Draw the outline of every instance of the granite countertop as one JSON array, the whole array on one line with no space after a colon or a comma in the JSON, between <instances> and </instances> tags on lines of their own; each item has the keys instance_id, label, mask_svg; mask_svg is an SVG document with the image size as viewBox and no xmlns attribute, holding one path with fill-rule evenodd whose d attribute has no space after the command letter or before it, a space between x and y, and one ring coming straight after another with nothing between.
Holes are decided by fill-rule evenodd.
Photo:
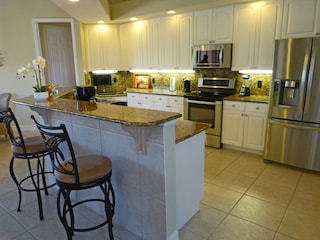
<instances>
[{"instance_id":1,"label":"granite countertop","mask_svg":"<svg viewBox=\"0 0 320 240\"><path fill-rule=\"evenodd\" d=\"M183 141L184 140L205 130L211 126L210 124L206 123L197 122L186 120L178 119L176 123L175 131L176 135L176 144Z\"/></svg>"},{"instance_id":2,"label":"granite countertop","mask_svg":"<svg viewBox=\"0 0 320 240\"><path fill-rule=\"evenodd\" d=\"M157 125L173 120L180 118L182 116L180 113L168 112L156 110L152 110L122 106L111 104L100 103L76 100L56 97L56 98L49 97L47 101L35 101L34 96L30 96L14 100L13 99L13 103L26 106L47 109L54 111L69 113L76 115L94 118L103 120L108 121L120 123L128 125L145 126Z\"/></svg>"},{"instance_id":3,"label":"granite countertop","mask_svg":"<svg viewBox=\"0 0 320 240\"><path fill-rule=\"evenodd\" d=\"M249 102L264 103L268 103L269 101L269 96L254 95L248 96L239 96L239 94L235 94L224 98L224 100L237 101Z\"/></svg>"},{"instance_id":4,"label":"granite countertop","mask_svg":"<svg viewBox=\"0 0 320 240\"><path fill-rule=\"evenodd\" d=\"M141 89L131 88L127 88L126 92L135 93L153 94L167 95L172 96L180 96L182 97L186 94L181 90L171 91L168 89L155 88L149 89Z\"/></svg>"}]
</instances>

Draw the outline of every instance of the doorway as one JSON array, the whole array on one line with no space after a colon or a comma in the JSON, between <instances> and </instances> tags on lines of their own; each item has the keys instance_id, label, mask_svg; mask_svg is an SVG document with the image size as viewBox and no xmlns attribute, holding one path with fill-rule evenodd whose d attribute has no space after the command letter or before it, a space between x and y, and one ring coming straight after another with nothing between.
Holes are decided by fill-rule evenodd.
<instances>
[{"instance_id":1,"label":"doorway","mask_svg":"<svg viewBox=\"0 0 320 240\"><path fill-rule=\"evenodd\" d=\"M56 84L60 87L72 87L76 86L78 82L77 75L76 58L75 60L76 52L75 54L73 23L72 19L70 20L61 20L49 19L42 20L36 19L34 21L34 25L36 44L36 51L38 55L42 56L46 59L47 63L45 74L45 83L48 84L52 83Z\"/></svg>"}]
</instances>

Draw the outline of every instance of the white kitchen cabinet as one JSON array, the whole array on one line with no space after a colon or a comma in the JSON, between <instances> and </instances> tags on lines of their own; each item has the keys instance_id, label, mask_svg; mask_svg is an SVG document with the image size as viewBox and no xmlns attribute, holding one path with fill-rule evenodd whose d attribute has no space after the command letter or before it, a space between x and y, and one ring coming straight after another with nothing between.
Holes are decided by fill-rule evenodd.
<instances>
[{"instance_id":1,"label":"white kitchen cabinet","mask_svg":"<svg viewBox=\"0 0 320 240\"><path fill-rule=\"evenodd\" d=\"M197 45L212 43L232 43L233 33L233 6L225 6L227 7L222 7L197 11L194 12L194 44Z\"/></svg>"},{"instance_id":2,"label":"white kitchen cabinet","mask_svg":"<svg viewBox=\"0 0 320 240\"><path fill-rule=\"evenodd\" d=\"M282 1L276 0L272 1L261 1L252 3L235 5L234 10L234 23L233 46L232 70L236 71L243 69L253 69L268 70L272 69L274 46L275 39L280 38L281 20Z\"/></svg>"},{"instance_id":3,"label":"white kitchen cabinet","mask_svg":"<svg viewBox=\"0 0 320 240\"><path fill-rule=\"evenodd\" d=\"M163 111L176 112L183 114L183 110L184 98L181 96L172 96L161 94L154 94L134 93L130 93L132 92L128 93L127 94L128 107L134 107L152 109L159 110Z\"/></svg>"},{"instance_id":4,"label":"white kitchen cabinet","mask_svg":"<svg viewBox=\"0 0 320 240\"><path fill-rule=\"evenodd\" d=\"M160 18L149 19L149 32L150 50L150 54L149 59L150 61L148 69L161 69L161 53L160 55L161 49L160 51L161 47L160 41L161 43L160 34Z\"/></svg>"},{"instance_id":5,"label":"white kitchen cabinet","mask_svg":"<svg viewBox=\"0 0 320 240\"><path fill-rule=\"evenodd\" d=\"M138 40L139 34L136 30L135 23L128 23L124 24L120 24L120 36L121 58L122 64L121 69L123 70L127 70L136 69L140 67L139 62L140 57L139 56Z\"/></svg>"},{"instance_id":6,"label":"white kitchen cabinet","mask_svg":"<svg viewBox=\"0 0 320 240\"><path fill-rule=\"evenodd\" d=\"M161 69L192 69L192 57L193 35L193 13L183 14L165 17L160 18L160 36L161 40L160 43L161 65Z\"/></svg>"},{"instance_id":7,"label":"white kitchen cabinet","mask_svg":"<svg viewBox=\"0 0 320 240\"><path fill-rule=\"evenodd\" d=\"M175 96L157 95L153 95L153 97L154 109L159 110L173 112L177 112L183 114L183 107L184 101L183 103L184 98L182 97Z\"/></svg>"},{"instance_id":8,"label":"white kitchen cabinet","mask_svg":"<svg viewBox=\"0 0 320 240\"><path fill-rule=\"evenodd\" d=\"M153 109L153 102L152 95L150 94L131 93L127 93L127 103L128 107L135 107L140 108Z\"/></svg>"},{"instance_id":9,"label":"white kitchen cabinet","mask_svg":"<svg viewBox=\"0 0 320 240\"><path fill-rule=\"evenodd\" d=\"M253 103L233 101L223 101L223 111L222 134L222 143L238 147L254 150L262 151L264 147L265 131L267 118L268 104L260 103Z\"/></svg>"},{"instance_id":10,"label":"white kitchen cabinet","mask_svg":"<svg viewBox=\"0 0 320 240\"><path fill-rule=\"evenodd\" d=\"M320 31L319 15L320 13L320 0L285 0L284 2L283 17L282 38L292 38L307 37L311 37L319 35Z\"/></svg>"},{"instance_id":11,"label":"white kitchen cabinet","mask_svg":"<svg viewBox=\"0 0 320 240\"><path fill-rule=\"evenodd\" d=\"M97 70L120 69L120 60L119 55L120 51L119 40L119 26L115 25L91 25L87 24L89 25L84 25L84 30L85 46L87 69L89 71Z\"/></svg>"}]
</instances>

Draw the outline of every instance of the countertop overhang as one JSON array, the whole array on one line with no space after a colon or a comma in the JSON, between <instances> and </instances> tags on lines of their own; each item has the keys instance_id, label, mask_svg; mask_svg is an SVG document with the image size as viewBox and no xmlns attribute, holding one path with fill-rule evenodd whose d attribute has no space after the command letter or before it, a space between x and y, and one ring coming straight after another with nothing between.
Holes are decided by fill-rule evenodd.
<instances>
[{"instance_id":1,"label":"countertop overhang","mask_svg":"<svg viewBox=\"0 0 320 240\"><path fill-rule=\"evenodd\" d=\"M13 100L13 103L26 106L47 109L54 111L70 113L76 115L94 118L129 125L135 125L144 126L157 125L173 120L180 118L182 115L179 113L168 112L155 110L150 110L146 109L129 107L123 106L86 101L66 99L57 97L58 98L50 98L46 101L35 101L34 96L29 96L19 99Z\"/></svg>"},{"instance_id":2,"label":"countertop overhang","mask_svg":"<svg viewBox=\"0 0 320 240\"><path fill-rule=\"evenodd\" d=\"M35 101L33 95L19 99L13 100L13 103L30 107L44 109L49 109L53 111L69 113L75 115L93 118L101 120L119 123L127 125L138 126L150 126L159 125L169 121L176 120L175 130L176 138L175 142L178 143L191 137L205 130L210 127L210 124L190 121L181 119L182 114L178 113L138 108L101 103L76 100L56 97L54 98L49 97L47 101Z\"/></svg>"}]
</instances>

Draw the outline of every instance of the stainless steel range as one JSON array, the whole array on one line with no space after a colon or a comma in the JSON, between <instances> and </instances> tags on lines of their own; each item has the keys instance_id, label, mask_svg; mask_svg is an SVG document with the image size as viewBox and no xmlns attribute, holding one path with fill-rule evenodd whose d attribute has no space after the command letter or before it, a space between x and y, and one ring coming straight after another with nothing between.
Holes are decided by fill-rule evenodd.
<instances>
[{"instance_id":1,"label":"stainless steel range","mask_svg":"<svg viewBox=\"0 0 320 240\"><path fill-rule=\"evenodd\" d=\"M221 148L221 133L222 111L222 101L224 97L232 95L235 93L235 79L227 78L198 78L198 91L185 94L184 118L187 120L202 122L211 124L211 128L206 130L206 145L217 148Z\"/></svg>"}]
</instances>

